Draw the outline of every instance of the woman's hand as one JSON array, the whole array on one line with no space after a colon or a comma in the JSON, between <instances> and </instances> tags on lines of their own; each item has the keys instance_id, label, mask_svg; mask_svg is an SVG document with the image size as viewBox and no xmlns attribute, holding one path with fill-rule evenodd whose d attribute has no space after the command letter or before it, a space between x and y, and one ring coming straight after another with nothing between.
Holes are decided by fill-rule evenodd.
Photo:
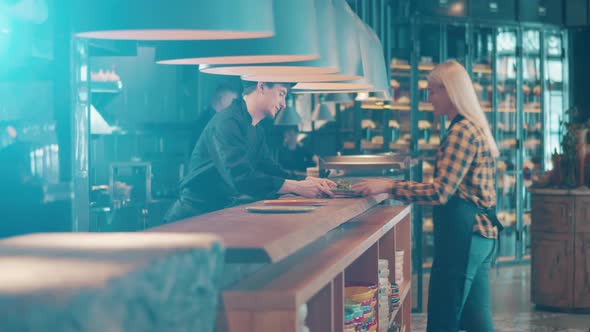
<instances>
[{"instance_id":1,"label":"woman's hand","mask_svg":"<svg viewBox=\"0 0 590 332\"><path fill-rule=\"evenodd\" d=\"M352 185L352 190L354 190L356 194L359 194L364 196L368 196L383 193L390 193L392 190L396 180L380 178L375 178L373 179L366 179Z\"/></svg>"}]
</instances>

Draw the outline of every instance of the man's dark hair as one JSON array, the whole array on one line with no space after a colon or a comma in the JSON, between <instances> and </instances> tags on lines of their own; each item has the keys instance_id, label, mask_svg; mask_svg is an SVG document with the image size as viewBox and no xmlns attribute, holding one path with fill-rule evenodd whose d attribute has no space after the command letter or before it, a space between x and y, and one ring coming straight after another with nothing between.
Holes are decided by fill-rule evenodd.
<instances>
[{"instance_id":1,"label":"man's dark hair","mask_svg":"<svg viewBox=\"0 0 590 332\"><path fill-rule=\"evenodd\" d=\"M243 90L242 95L248 95L252 93L255 90L258 83L257 81L250 81L242 80L242 82ZM271 88L275 85L281 85L285 87L290 90L295 84L296 83L282 82L263 82L270 88Z\"/></svg>"}]
</instances>

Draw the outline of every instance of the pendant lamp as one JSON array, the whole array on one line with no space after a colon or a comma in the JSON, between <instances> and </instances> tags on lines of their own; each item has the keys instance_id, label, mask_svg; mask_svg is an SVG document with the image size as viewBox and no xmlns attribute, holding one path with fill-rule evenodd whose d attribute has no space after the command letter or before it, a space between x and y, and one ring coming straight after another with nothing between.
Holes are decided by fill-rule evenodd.
<instances>
[{"instance_id":1,"label":"pendant lamp","mask_svg":"<svg viewBox=\"0 0 590 332\"><path fill-rule=\"evenodd\" d=\"M335 121L334 117L327 106L324 101L324 96L320 96L320 100L318 104L316 106L314 111L312 115L312 119L315 121L329 121L327 122Z\"/></svg>"},{"instance_id":2,"label":"pendant lamp","mask_svg":"<svg viewBox=\"0 0 590 332\"><path fill-rule=\"evenodd\" d=\"M348 18L342 3L331 0L315 0L318 7L318 28L322 58L327 54L331 57L336 55L340 71L333 74L320 73L314 66L310 68L304 63L298 63L281 66L275 64L258 66L219 68L206 68L202 66L201 70L211 73L228 74L242 74L242 79L254 81L281 82L315 82L356 80L362 78L363 72L362 59L358 45L358 38L356 28L346 23Z\"/></svg>"},{"instance_id":3,"label":"pendant lamp","mask_svg":"<svg viewBox=\"0 0 590 332\"><path fill-rule=\"evenodd\" d=\"M292 94L288 94L286 102L286 108L279 112L276 117L274 123L275 125L284 126L293 126L301 124L301 118L297 112L293 104L293 98Z\"/></svg>"},{"instance_id":4,"label":"pendant lamp","mask_svg":"<svg viewBox=\"0 0 590 332\"><path fill-rule=\"evenodd\" d=\"M343 29L338 26L337 13L332 0L315 0L317 19L317 32L320 48L320 59L312 61L289 63L253 65L200 65L201 71L212 74L239 75L248 80L272 82L299 82L352 80L362 78L362 66L350 64L356 59L360 59L359 49L355 54L346 49L346 45L356 38L355 29ZM323 76L327 74L334 74L336 75Z\"/></svg>"},{"instance_id":5,"label":"pendant lamp","mask_svg":"<svg viewBox=\"0 0 590 332\"><path fill-rule=\"evenodd\" d=\"M295 1L273 0L271 5L275 24L275 35L269 38L246 40L200 41L181 41L159 43L156 47L156 62L160 64L188 65L207 64L237 64L268 63L315 60L320 58L320 50L318 40L316 24L316 11L314 5L314 0L299 0ZM241 7L249 1L239 1Z\"/></svg>"},{"instance_id":6,"label":"pendant lamp","mask_svg":"<svg viewBox=\"0 0 590 332\"><path fill-rule=\"evenodd\" d=\"M362 68L363 76L361 79L342 82L304 82L296 84L293 88L293 91L306 90L323 90L327 91L336 90L352 90L369 89L374 86L367 77L369 66L370 57L367 49L362 48L365 43L366 31L359 28L357 21L357 16L352 10L345 0L333 0L337 21L337 26L346 33L347 40L340 49L341 54L344 59L348 59L347 65Z\"/></svg>"},{"instance_id":7,"label":"pendant lamp","mask_svg":"<svg viewBox=\"0 0 590 332\"><path fill-rule=\"evenodd\" d=\"M77 0L71 2L74 20L73 25L77 37L101 39L140 40L202 40L259 38L272 36L274 32L273 0L250 0L246 1L234 0L112 0Z\"/></svg>"},{"instance_id":8,"label":"pendant lamp","mask_svg":"<svg viewBox=\"0 0 590 332\"><path fill-rule=\"evenodd\" d=\"M389 79L388 78L388 68L385 61L383 47L379 38L375 32L370 27L357 17L356 18L360 29L364 29L366 38L361 44L361 48L367 48L370 59L368 63L368 74L366 77L373 86L373 88L369 89L369 92L375 93L374 97L384 100L390 100L392 97Z\"/></svg>"},{"instance_id":9,"label":"pendant lamp","mask_svg":"<svg viewBox=\"0 0 590 332\"><path fill-rule=\"evenodd\" d=\"M354 100L349 93L329 93L331 94L327 94L323 102L327 104L332 103L336 104L345 103L349 103L354 102Z\"/></svg>"}]
</instances>

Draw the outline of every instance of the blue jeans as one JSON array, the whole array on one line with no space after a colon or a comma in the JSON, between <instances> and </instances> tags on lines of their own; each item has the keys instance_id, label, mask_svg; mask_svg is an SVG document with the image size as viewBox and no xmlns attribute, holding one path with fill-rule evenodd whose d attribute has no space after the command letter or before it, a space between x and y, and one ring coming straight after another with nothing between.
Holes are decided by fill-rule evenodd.
<instances>
[{"instance_id":1,"label":"blue jeans","mask_svg":"<svg viewBox=\"0 0 590 332\"><path fill-rule=\"evenodd\" d=\"M469 331L485 332L494 331L491 309L490 288L489 275L494 254L496 240L486 238L474 233L471 239L471 243L468 256L467 267L451 264L436 264L436 257L432 269L429 288L428 321L427 332L456 332L460 328Z\"/></svg>"}]
</instances>

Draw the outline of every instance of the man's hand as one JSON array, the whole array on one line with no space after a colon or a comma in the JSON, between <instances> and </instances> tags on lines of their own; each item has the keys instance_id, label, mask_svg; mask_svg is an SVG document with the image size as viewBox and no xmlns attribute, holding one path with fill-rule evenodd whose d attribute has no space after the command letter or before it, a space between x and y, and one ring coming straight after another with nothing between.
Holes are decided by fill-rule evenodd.
<instances>
[{"instance_id":1,"label":"man's hand","mask_svg":"<svg viewBox=\"0 0 590 332\"><path fill-rule=\"evenodd\" d=\"M357 183L353 184L351 188L355 191L356 194L360 194L364 196L368 196L383 193L390 193L394 186L396 180L380 178L376 178L374 179L366 179Z\"/></svg>"},{"instance_id":2,"label":"man's hand","mask_svg":"<svg viewBox=\"0 0 590 332\"><path fill-rule=\"evenodd\" d=\"M329 190L334 189L337 187L337 184L331 180L314 177L309 176L304 180L307 180L318 183L323 187Z\"/></svg>"},{"instance_id":3,"label":"man's hand","mask_svg":"<svg viewBox=\"0 0 590 332\"><path fill-rule=\"evenodd\" d=\"M292 193L301 196L309 198L329 197L333 197L334 195L330 190L329 186L332 181L323 179L313 178L316 180L308 179L302 181L286 180L283 185L277 193L283 194Z\"/></svg>"},{"instance_id":4,"label":"man's hand","mask_svg":"<svg viewBox=\"0 0 590 332\"><path fill-rule=\"evenodd\" d=\"M304 197L310 198L329 197L333 197L334 195L330 190L329 183L325 181L319 181L324 179L313 178L316 180L308 179L302 181L298 181L293 193L297 194Z\"/></svg>"}]
</instances>

